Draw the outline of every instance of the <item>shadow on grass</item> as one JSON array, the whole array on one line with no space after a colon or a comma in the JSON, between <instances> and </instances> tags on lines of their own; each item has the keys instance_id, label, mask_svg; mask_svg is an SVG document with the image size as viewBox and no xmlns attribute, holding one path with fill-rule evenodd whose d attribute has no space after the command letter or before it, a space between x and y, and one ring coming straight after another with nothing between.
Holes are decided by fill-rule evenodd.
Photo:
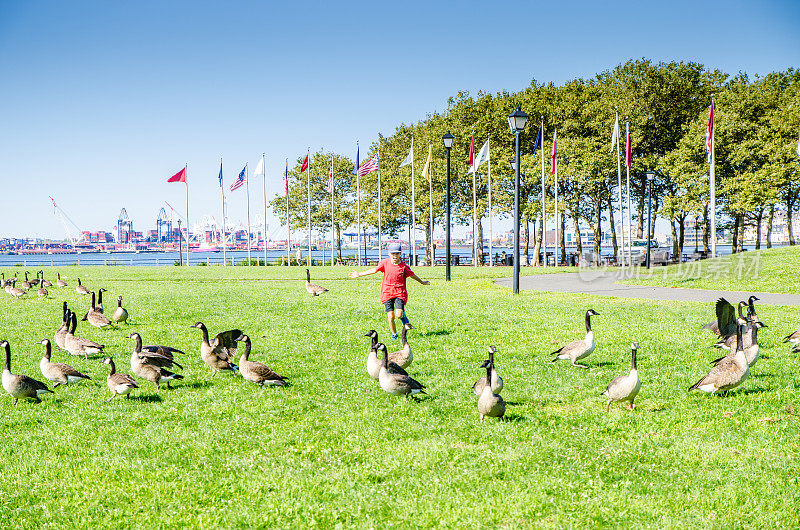
<instances>
[{"instance_id":1,"label":"shadow on grass","mask_svg":"<svg viewBox=\"0 0 800 530\"><path fill-rule=\"evenodd\" d=\"M609 366L613 366L615 363L607 361L602 361L604 362L600 362L589 365L589 368L601 368Z\"/></svg>"},{"instance_id":2,"label":"shadow on grass","mask_svg":"<svg viewBox=\"0 0 800 530\"><path fill-rule=\"evenodd\" d=\"M519 414L512 413L504 415L503 421L511 423L522 423L528 421L527 417Z\"/></svg>"},{"instance_id":3,"label":"shadow on grass","mask_svg":"<svg viewBox=\"0 0 800 530\"><path fill-rule=\"evenodd\" d=\"M129 398L130 401L136 401L146 403L159 403L163 401L163 399L160 395L156 394L150 394L148 395L136 395Z\"/></svg>"},{"instance_id":4,"label":"shadow on grass","mask_svg":"<svg viewBox=\"0 0 800 530\"><path fill-rule=\"evenodd\" d=\"M443 336L451 334L451 332L447 330L438 330L434 331L430 331L422 334L420 335L424 337L433 336Z\"/></svg>"},{"instance_id":5,"label":"shadow on grass","mask_svg":"<svg viewBox=\"0 0 800 530\"><path fill-rule=\"evenodd\" d=\"M204 389L208 388L212 386L212 382L208 381L195 381L187 383L183 383L179 385L172 386L172 390L187 388L192 389Z\"/></svg>"}]
</instances>

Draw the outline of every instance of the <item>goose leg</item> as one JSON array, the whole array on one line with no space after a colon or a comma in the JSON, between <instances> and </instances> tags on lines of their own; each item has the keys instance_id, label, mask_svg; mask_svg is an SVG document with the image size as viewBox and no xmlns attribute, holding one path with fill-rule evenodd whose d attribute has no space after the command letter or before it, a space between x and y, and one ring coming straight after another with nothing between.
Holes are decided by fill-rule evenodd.
<instances>
[{"instance_id":1,"label":"goose leg","mask_svg":"<svg viewBox=\"0 0 800 530\"><path fill-rule=\"evenodd\" d=\"M588 369L590 368L586 365L578 364L574 361L572 361L572 366Z\"/></svg>"},{"instance_id":2,"label":"goose leg","mask_svg":"<svg viewBox=\"0 0 800 530\"><path fill-rule=\"evenodd\" d=\"M111 399L110 397L107 401L106 399L105 402L110 402L116 395L116 393L112 393Z\"/></svg>"},{"instance_id":3,"label":"goose leg","mask_svg":"<svg viewBox=\"0 0 800 530\"><path fill-rule=\"evenodd\" d=\"M606 407L606 411L607 413L610 412L610 405L612 401L610 398L607 402Z\"/></svg>"},{"instance_id":4,"label":"goose leg","mask_svg":"<svg viewBox=\"0 0 800 530\"><path fill-rule=\"evenodd\" d=\"M15 407L18 403L18 398L15 398L14 401L14 402Z\"/></svg>"}]
</instances>

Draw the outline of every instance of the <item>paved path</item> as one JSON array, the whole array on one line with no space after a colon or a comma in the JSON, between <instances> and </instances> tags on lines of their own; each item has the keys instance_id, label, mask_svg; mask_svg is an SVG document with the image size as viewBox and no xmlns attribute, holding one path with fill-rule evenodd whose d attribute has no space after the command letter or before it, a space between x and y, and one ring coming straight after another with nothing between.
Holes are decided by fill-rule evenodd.
<instances>
[{"instance_id":1,"label":"paved path","mask_svg":"<svg viewBox=\"0 0 800 530\"><path fill-rule=\"evenodd\" d=\"M769 293L762 293L674 288L619 284L617 281L627 279L626 271L599 271L591 269L584 269L578 273L563 273L520 276L520 289L550 292L577 293L625 298L635 298L655 300L713 302L720 297L724 297L733 303L739 300L745 300L751 295L758 296L760 304L775 305L800 306L800 295ZM513 278L498 279L497 284L507 287L512 287Z\"/></svg>"}]
</instances>

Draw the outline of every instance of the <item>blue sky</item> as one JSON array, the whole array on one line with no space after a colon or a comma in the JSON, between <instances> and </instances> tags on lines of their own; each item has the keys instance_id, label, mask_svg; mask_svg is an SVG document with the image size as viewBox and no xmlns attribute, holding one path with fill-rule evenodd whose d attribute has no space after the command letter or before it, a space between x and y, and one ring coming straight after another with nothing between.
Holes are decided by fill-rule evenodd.
<instances>
[{"instance_id":1,"label":"blue sky","mask_svg":"<svg viewBox=\"0 0 800 530\"><path fill-rule=\"evenodd\" d=\"M357 138L366 146L381 132L389 135L398 124L418 121L428 113L445 108L447 98L460 90L517 91L533 79L558 82L592 75L632 58L647 57L656 60L692 60L730 72L762 73L800 66L800 1L604 2L374 2L15 2L0 0L0 177L6 199L0 211L0 236L63 237L63 230L51 211L48 195L52 195L82 229L111 229L123 205L134 220L135 229L151 229L164 199L176 206L184 204L183 185L167 184L165 179L188 162L192 217L220 212L216 175L222 155L228 184L248 160L252 168L263 151L267 154L268 194L280 191L284 159L296 157L308 147L331 149L352 156ZM241 190L230 197L230 218L244 219L244 194ZM253 195L253 208L260 212L258 194Z\"/></svg>"}]
</instances>

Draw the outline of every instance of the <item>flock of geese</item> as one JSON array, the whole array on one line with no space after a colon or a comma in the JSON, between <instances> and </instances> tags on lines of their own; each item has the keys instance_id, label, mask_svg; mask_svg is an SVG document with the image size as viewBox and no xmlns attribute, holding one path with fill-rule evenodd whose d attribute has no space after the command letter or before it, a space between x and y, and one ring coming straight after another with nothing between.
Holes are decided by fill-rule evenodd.
<instances>
[{"instance_id":1,"label":"flock of geese","mask_svg":"<svg viewBox=\"0 0 800 530\"><path fill-rule=\"evenodd\" d=\"M186 353L177 348L163 345L143 345L143 340L139 332L132 332L126 337L134 341L130 361L132 375L118 372L113 357L104 354L105 346L89 339L75 335L78 321L77 314L63 301L61 324L55 332L53 339L57 347L74 356L88 360L89 355L103 355L101 362L110 366L110 372L105 381L112 394L108 401L119 395L129 396L130 392L140 387L134 376L154 384L158 392L163 381L170 388L170 381L181 380L184 376L171 370L182 370L183 366L175 359L176 355ZM198 322L190 327L202 330L202 341L200 345L200 357L214 375L225 370L241 374L244 379L262 386L287 386L289 382L287 378L278 374L262 363L250 360L251 338L238 329L221 332L211 339L204 323ZM8 341L0 339L0 347L5 351L5 363L2 375L2 385L5 391L14 398L14 405L21 399L32 399L39 403L43 394L54 392L44 383L29 376L11 373L11 347ZM122 296L117 296L117 306L108 318L104 312L102 296L107 290L102 288L96 293L83 286L78 278L77 294L91 295L90 308L81 320L100 329L116 324L126 323L130 315L122 305ZM36 342L45 348L39 365L42 376L53 384L53 389L61 385L69 385L92 378L66 363L52 362L52 343L48 338ZM2 274L3 288L18 299L16 277L6 280ZM244 348L236 365L237 345L244 342ZM40 271L36 278L44 289L46 281ZM21 285L27 289L33 288L26 272L26 279ZM58 285L65 288L67 283L58 276Z\"/></svg>"},{"instance_id":2,"label":"flock of geese","mask_svg":"<svg viewBox=\"0 0 800 530\"><path fill-rule=\"evenodd\" d=\"M130 368L133 375L118 372L113 358L104 353L105 345L76 335L77 315L64 301L62 308L61 324L53 335L56 346L71 355L88 359L89 355L103 355L101 362L111 367L106 383L112 394L108 401L119 395L129 396L139 385L134 377L153 383L158 392L163 381L169 389L171 382L185 377L174 370L184 370L175 357L186 353L177 348L161 345L144 345L142 335L133 331L126 337L133 340ZM741 385L749 375L749 370L759 359L758 330L767 326L758 319L754 303L758 298L752 295L748 300L739 302L737 308L722 297L715 304L716 320L702 326L720 337L714 346L729 352L713 361L711 370L689 389L708 393L727 392ZM220 332L212 339L205 324L198 322L190 327L201 330L200 357L213 376L222 371L238 372L246 380L262 386L286 386L290 381L262 363L250 360L251 338L238 329ZM377 331L371 330L365 335L370 341L366 365L367 373L387 394L414 397L425 392L425 386L406 372L414 358L407 334L413 327L406 323L401 330L402 348L392 352L379 340ZM481 423L487 417L504 418L506 406L500 393L505 385L495 366L496 347L490 345L487 357L479 367L487 372L471 388L478 398L477 407ZM54 392L45 383L24 375L11 373L11 348L8 341L0 340L0 346L5 352L5 364L2 376L2 387L13 397L15 406L20 398L28 398L39 402L42 394ZM606 398L606 412L613 402L627 403L631 411L641 386L637 365L638 342L631 343L631 368L628 374L614 377L601 394ZM100 287L96 294L78 281L76 293L91 296L90 308L81 320L101 329L128 321L129 313L122 305L122 296L117 296L117 305L109 318L104 311L102 296L106 289ZM45 348L39 366L43 377L56 387L92 379L68 364L52 361L52 343L48 338L37 343ZM575 367L589 368L578 363L596 350L595 335L591 326L591 318L600 314L589 308L584 315L586 333L582 339L571 342L552 352L552 362L567 360ZM27 272L17 288L17 277L7 279L2 274L2 288L17 299L38 285L38 295L47 296L46 287L52 287L40 270L31 281ZM306 290L315 297L328 289L310 282L310 272L306 270ZM800 329L784 338L784 343L792 343L794 352L800 353ZM59 274L56 283L60 288L68 286ZM244 346L236 365L239 343Z\"/></svg>"}]
</instances>

